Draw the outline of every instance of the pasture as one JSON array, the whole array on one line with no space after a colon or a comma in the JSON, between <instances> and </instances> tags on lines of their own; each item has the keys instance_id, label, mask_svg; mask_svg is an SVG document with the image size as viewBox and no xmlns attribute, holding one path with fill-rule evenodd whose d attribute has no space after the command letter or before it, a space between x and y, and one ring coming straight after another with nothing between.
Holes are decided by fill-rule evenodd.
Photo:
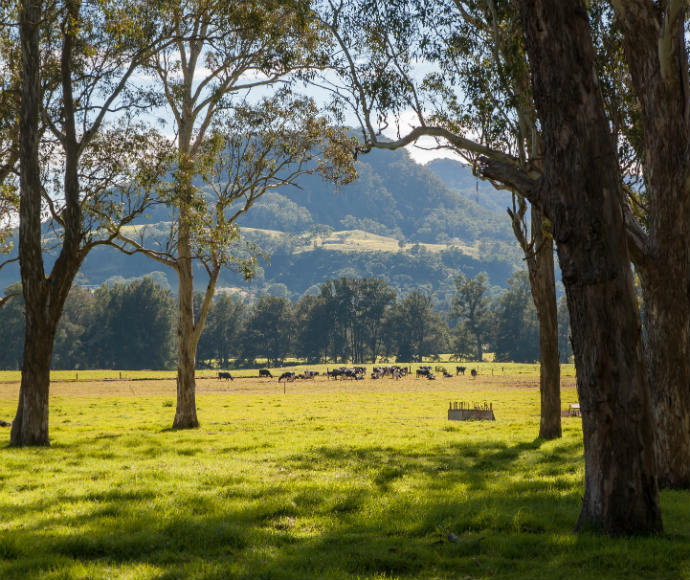
<instances>
[{"instance_id":1,"label":"pasture","mask_svg":"<svg viewBox=\"0 0 690 580\"><path fill-rule=\"evenodd\" d=\"M119 372L111 376L67 373L52 386L51 413L52 448L10 449L8 428L2 430L0 486L0 578L8 578L542 578L689 578L690 496L687 491L664 491L661 495L665 532L655 537L614 538L572 533L584 488L580 419L563 418L563 439L549 442L536 439L539 421L538 379L533 365L485 365L477 378L330 381L323 378L280 385L275 380L252 378L218 381L209 370L198 382L199 431L169 431L174 412L175 386L173 375L122 374L141 380L119 380ZM492 402L497 421L449 422L446 413L449 401ZM9 373L0 376L0 419L11 420L16 409L17 377ZM577 399L572 375L565 370L562 393L563 408ZM233 376L259 373L233 370Z\"/></svg>"}]
</instances>

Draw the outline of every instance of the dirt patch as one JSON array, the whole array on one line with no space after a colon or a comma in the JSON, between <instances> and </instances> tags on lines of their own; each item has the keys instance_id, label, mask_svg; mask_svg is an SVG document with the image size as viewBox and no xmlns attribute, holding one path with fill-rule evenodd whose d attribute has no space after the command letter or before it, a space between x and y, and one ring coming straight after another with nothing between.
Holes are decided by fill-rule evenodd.
<instances>
[{"instance_id":1,"label":"dirt patch","mask_svg":"<svg viewBox=\"0 0 690 580\"><path fill-rule=\"evenodd\" d=\"M539 389L539 379L510 376L480 376L476 378L459 376L445 379L430 380L407 377L397 380L387 378L376 380L368 378L361 380L331 380L321 377L310 380L298 380L288 384L278 383L277 379L237 378L231 382L214 378L197 378L197 394L220 394L237 395L260 394L299 393L305 394L313 393L410 392L454 392L460 394L467 391L505 389ZM85 380L66 382L55 382L51 384L51 397L96 397L163 396L176 397L176 383L174 379L140 379L135 381L129 380ZM0 384L0 399L17 399L19 391L19 382ZM562 388L575 387L575 378L567 377L561 381Z\"/></svg>"}]
</instances>

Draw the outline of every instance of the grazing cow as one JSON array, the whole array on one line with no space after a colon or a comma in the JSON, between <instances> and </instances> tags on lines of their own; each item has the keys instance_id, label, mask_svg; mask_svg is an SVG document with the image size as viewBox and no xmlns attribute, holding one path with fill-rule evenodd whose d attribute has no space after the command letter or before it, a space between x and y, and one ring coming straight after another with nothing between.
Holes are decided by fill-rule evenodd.
<instances>
[{"instance_id":1,"label":"grazing cow","mask_svg":"<svg viewBox=\"0 0 690 580\"><path fill-rule=\"evenodd\" d=\"M459 373L460 374L464 376L466 369L466 367L464 366L456 366L456 377Z\"/></svg>"},{"instance_id":2,"label":"grazing cow","mask_svg":"<svg viewBox=\"0 0 690 580\"><path fill-rule=\"evenodd\" d=\"M302 378L307 379L313 379L320 374L318 371L309 370L305 370L302 376Z\"/></svg>"},{"instance_id":3,"label":"grazing cow","mask_svg":"<svg viewBox=\"0 0 690 580\"><path fill-rule=\"evenodd\" d=\"M471 372L471 376L474 378L476 378L478 373L476 369L472 369Z\"/></svg>"},{"instance_id":4,"label":"grazing cow","mask_svg":"<svg viewBox=\"0 0 690 580\"><path fill-rule=\"evenodd\" d=\"M259 376L260 378L263 377L273 378L273 376L269 370L267 369L259 369Z\"/></svg>"},{"instance_id":5,"label":"grazing cow","mask_svg":"<svg viewBox=\"0 0 690 580\"><path fill-rule=\"evenodd\" d=\"M221 380L228 380L232 381L234 380L230 372L224 372L222 371L218 373L218 379Z\"/></svg>"},{"instance_id":6,"label":"grazing cow","mask_svg":"<svg viewBox=\"0 0 690 580\"><path fill-rule=\"evenodd\" d=\"M428 377L431 372L431 368L427 366L422 366L418 368L416 372L416 376L417 378L422 377Z\"/></svg>"},{"instance_id":7,"label":"grazing cow","mask_svg":"<svg viewBox=\"0 0 690 580\"><path fill-rule=\"evenodd\" d=\"M296 376L294 371L284 371L280 376L278 380L279 382L283 381L290 382L294 382Z\"/></svg>"}]
</instances>

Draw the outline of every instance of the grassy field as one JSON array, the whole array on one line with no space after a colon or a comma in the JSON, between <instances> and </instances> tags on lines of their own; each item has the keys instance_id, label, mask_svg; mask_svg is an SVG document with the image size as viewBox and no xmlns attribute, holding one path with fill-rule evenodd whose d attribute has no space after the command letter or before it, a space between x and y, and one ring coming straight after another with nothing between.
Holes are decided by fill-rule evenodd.
<instances>
[{"instance_id":1,"label":"grassy field","mask_svg":"<svg viewBox=\"0 0 690 580\"><path fill-rule=\"evenodd\" d=\"M148 379L162 380L175 378L176 370L129 370L125 371L105 370L58 370L51 372L51 380L60 382L133 380L138 381ZM422 364L434 366L441 365L454 375L456 366L461 365L469 369L476 369L481 376L504 377L510 380L516 376L534 378L539 377L539 364L504 363L484 362L480 363L472 362L457 362L442 358L439 362L427 361ZM286 370L293 370L299 373L306 368L313 369L323 373L327 368L333 368L342 365L338 364L330 364L308 365L288 358L286 364L280 368L270 367L272 374L279 374ZM20 371L0 370L0 383L14 383L20 380ZM258 377L258 369L239 369L231 371L233 375L247 378ZM561 364L561 374L563 378L575 378L574 364ZM214 370L198 370L196 374L199 379L212 379L217 377L218 371ZM414 372L422 363L405 364ZM369 364L367 367L370 371L373 365Z\"/></svg>"},{"instance_id":2,"label":"grassy field","mask_svg":"<svg viewBox=\"0 0 690 580\"><path fill-rule=\"evenodd\" d=\"M9 429L3 430L0 451L0 578L553 578L689 578L690 493L663 491L664 534L652 537L614 538L572 533L583 491L581 427L578 418L564 418L564 438L550 442L535 439L539 421L537 380L531 366L509 372L480 366L480 376L435 380L296 381L284 387L273 380L243 379L228 383L209 378L199 381L199 431L169 431L174 412L175 380L104 381L104 377L57 383L51 389L51 449L14 449L7 447ZM496 422L449 422L445 414L450 401L493 402ZM15 411L18 384L8 375L0 386L0 419L10 420ZM576 400L573 378L563 380L563 407Z\"/></svg>"}]
</instances>

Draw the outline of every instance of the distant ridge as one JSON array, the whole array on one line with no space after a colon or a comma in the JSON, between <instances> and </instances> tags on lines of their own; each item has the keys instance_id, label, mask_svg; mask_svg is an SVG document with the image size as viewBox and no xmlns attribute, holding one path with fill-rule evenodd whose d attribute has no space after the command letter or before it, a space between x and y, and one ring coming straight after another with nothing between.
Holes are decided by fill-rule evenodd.
<instances>
[{"instance_id":1,"label":"distant ridge","mask_svg":"<svg viewBox=\"0 0 690 580\"><path fill-rule=\"evenodd\" d=\"M357 165L359 177L354 183L338 188L314 176L304 176L297 187L278 189L263 196L239 222L245 230L244 235L270 254L270 262L261 264L254 281L246 282L237 274L224 271L219 282L219 289L235 289L247 296L270 292L295 298L308 291L313 293L323 281L341 276L382 277L402 293L421 287L434 291L441 302L454 291L453 278L461 272L470 275L486 270L492 284L505 287L508 276L523 266L505 210L506 192L496 192L488 183L477 181L467 166L452 160L434 160L426 166L416 164L404 150L376 151L360 156ZM126 256L110 248L100 248L90 253L78 275L78 284L96 286L153 274L157 281L176 291L177 281L173 271L161 271L161 265L143 256ZM169 216L167 208L157 208L136 221L164 232ZM0 271L0 290L19 279L18 268L13 265ZM203 267L196 270L199 282L204 280Z\"/></svg>"}]
</instances>

